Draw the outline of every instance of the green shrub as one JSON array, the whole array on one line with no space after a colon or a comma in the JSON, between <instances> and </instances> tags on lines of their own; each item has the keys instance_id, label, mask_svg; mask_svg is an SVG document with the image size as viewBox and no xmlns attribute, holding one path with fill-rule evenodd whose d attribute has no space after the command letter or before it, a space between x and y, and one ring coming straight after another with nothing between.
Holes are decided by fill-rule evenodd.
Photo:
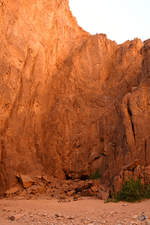
<instances>
[{"instance_id":1,"label":"green shrub","mask_svg":"<svg viewBox=\"0 0 150 225\"><path fill-rule=\"evenodd\" d=\"M90 175L89 179L94 179L92 180L96 179L100 179L101 177L101 175L98 169L96 169L96 171L92 174Z\"/></svg>"},{"instance_id":2,"label":"green shrub","mask_svg":"<svg viewBox=\"0 0 150 225\"><path fill-rule=\"evenodd\" d=\"M122 187L122 190L115 195L115 199L118 201L123 201L132 202L139 201L146 198L150 198L150 185L143 185L139 179L135 180L131 178L130 178L126 181L125 181Z\"/></svg>"},{"instance_id":3,"label":"green shrub","mask_svg":"<svg viewBox=\"0 0 150 225\"><path fill-rule=\"evenodd\" d=\"M145 198L150 198L150 184L149 184L145 186Z\"/></svg>"}]
</instances>

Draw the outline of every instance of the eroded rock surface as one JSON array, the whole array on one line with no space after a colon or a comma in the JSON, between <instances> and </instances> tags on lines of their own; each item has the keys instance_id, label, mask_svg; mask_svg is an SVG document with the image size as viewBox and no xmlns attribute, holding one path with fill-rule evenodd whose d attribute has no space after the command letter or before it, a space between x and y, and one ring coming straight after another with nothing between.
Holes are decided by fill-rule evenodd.
<instances>
[{"instance_id":1,"label":"eroded rock surface","mask_svg":"<svg viewBox=\"0 0 150 225\"><path fill-rule=\"evenodd\" d=\"M19 184L18 173L25 177L50 176L60 179L87 179L98 169L101 176L101 183L115 190L122 181L121 175L127 165L132 164L135 160L138 162L132 170L132 176L138 167L142 168L142 175L145 183L150 178L146 178L150 164L150 78L150 39L143 43L138 39L119 45L112 41L107 39L106 35L101 34L92 36L80 28L77 24L69 9L68 0L33 0L29 1L23 0L18 0L14 2L1 0L0 9L0 115L0 190L2 194Z\"/></svg>"}]
</instances>

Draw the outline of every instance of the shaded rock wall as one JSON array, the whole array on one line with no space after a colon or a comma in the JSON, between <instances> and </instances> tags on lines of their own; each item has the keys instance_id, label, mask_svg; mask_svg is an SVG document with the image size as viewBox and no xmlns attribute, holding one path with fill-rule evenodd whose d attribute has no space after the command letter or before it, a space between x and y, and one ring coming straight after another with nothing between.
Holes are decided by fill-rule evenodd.
<instances>
[{"instance_id":1,"label":"shaded rock wall","mask_svg":"<svg viewBox=\"0 0 150 225\"><path fill-rule=\"evenodd\" d=\"M48 2L44 0L33 0L29 2L25 0L12 2L1 0L0 11L0 116L0 189L1 193L18 183L16 177L20 174L35 176L47 175L62 179L71 179L87 177L98 168L102 176L101 182L111 187L119 180L119 175L123 168L137 159L138 164L144 168L150 165L150 131L148 123L150 118L150 84L149 80L150 72L150 40L143 43L138 39L128 41L121 45L109 40L103 34L91 36L80 28L77 24L69 9L67 0L52 0Z\"/></svg>"}]
</instances>

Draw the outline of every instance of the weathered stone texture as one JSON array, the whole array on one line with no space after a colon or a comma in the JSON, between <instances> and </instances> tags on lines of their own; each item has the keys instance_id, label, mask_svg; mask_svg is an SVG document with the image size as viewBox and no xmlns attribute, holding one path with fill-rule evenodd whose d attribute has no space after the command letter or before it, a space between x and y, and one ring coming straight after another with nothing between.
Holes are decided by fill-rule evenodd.
<instances>
[{"instance_id":1,"label":"weathered stone texture","mask_svg":"<svg viewBox=\"0 0 150 225\"><path fill-rule=\"evenodd\" d=\"M23 174L23 176L42 176L47 175L62 179L80 179L87 178L98 169L102 176L101 182L109 187L117 187L124 166L132 164L136 159L139 163L132 169L132 176L137 167L141 165L143 176L149 177L148 169L150 165L150 128L149 124L150 118L150 39L143 43L138 39L118 45L114 42L107 39L106 35L101 34L92 36L80 28L77 24L69 9L68 0L31 0L1 1L0 10L0 136L0 189L1 193L17 184L17 174Z\"/></svg>"}]
</instances>

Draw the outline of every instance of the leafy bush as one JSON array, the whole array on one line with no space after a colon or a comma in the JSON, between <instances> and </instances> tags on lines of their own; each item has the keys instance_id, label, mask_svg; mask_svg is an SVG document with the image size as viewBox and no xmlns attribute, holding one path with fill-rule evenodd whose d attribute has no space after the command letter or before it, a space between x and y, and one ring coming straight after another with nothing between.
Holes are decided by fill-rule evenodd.
<instances>
[{"instance_id":1,"label":"leafy bush","mask_svg":"<svg viewBox=\"0 0 150 225\"><path fill-rule=\"evenodd\" d=\"M126 181L125 181L122 187L122 190L116 194L115 199L118 201L125 201L132 202L139 201L146 198L150 198L150 185L143 185L139 179L135 180L131 178L130 178Z\"/></svg>"},{"instance_id":2,"label":"leafy bush","mask_svg":"<svg viewBox=\"0 0 150 225\"><path fill-rule=\"evenodd\" d=\"M94 179L92 180L96 179L100 179L101 177L101 175L98 169L96 169L96 171L92 174L90 175L89 179Z\"/></svg>"}]
</instances>

